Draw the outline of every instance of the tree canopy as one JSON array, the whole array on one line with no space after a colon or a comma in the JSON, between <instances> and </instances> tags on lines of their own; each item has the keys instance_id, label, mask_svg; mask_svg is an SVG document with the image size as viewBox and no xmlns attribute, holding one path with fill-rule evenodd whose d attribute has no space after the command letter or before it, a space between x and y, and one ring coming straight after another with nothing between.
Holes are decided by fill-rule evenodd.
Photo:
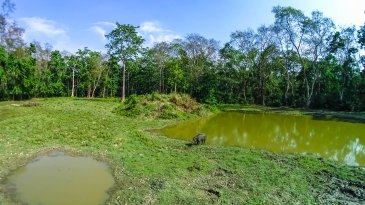
<instances>
[{"instance_id":1,"label":"tree canopy","mask_svg":"<svg viewBox=\"0 0 365 205\"><path fill-rule=\"evenodd\" d=\"M165 93L177 92L189 94L198 101L212 104L223 103L257 104L271 106L304 107L318 109L351 110L365 110L365 58L360 51L365 48L365 23L358 31L354 26L344 27L336 27L333 21L317 10L306 16L300 9L278 6L271 9L276 21L270 25L263 25L255 30L249 29L232 32L230 40L222 45L217 41L195 33L186 35L184 39L177 39L171 42L159 42L150 47L144 47L144 40L138 33L138 27L128 24L115 23L115 29L106 35L108 42L105 46L108 53L95 52L87 48L80 49L75 53L62 52L52 49L52 45L37 42L25 43L22 37L24 30L9 18L15 6L8 0L4 0L0 14L0 100L12 100L36 97L68 96L89 97L123 97L135 94L145 94L154 92Z\"/></svg>"}]
</instances>

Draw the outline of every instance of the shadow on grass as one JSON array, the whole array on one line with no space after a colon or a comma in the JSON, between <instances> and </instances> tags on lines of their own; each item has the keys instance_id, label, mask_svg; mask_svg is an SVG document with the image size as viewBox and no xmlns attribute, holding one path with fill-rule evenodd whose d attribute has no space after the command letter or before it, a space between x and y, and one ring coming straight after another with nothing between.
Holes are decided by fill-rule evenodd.
<instances>
[{"instance_id":1,"label":"shadow on grass","mask_svg":"<svg viewBox=\"0 0 365 205\"><path fill-rule=\"evenodd\" d=\"M191 142L187 142L189 143L185 143L185 146L189 148L193 147L194 146L202 146L205 144L195 144Z\"/></svg>"}]
</instances>

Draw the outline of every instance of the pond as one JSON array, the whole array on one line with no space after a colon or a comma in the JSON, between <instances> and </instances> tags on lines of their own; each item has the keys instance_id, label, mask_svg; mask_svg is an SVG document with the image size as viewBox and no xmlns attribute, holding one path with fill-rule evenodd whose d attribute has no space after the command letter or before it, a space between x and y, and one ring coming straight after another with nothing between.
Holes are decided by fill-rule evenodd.
<instances>
[{"instance_id":1,"label":"pond","mask_svg":"<svg viewBox=\"0 0 365 205\"><path fill-rule=\"evenodd\" d=\"M90 157L81 157L69 156L62 152L53 152L45 156L41 156L24 166L15 171L7 180L7 191L14 201L20 204L37 205L43 204L52 205L95 205L102 204L108 197L107 191L113 186L114 180L108 167L107 164L98 161Z\"/></svg>"},{"instance_id":2,"label":"pond","mask_svg":"<svg viewBox=\"0 0 365 205\"><path fill-rule=\"evenodd\" d=\"M213 144L229 146L235 146L262 149L279 153L307 153L316 154L322 157L343 162L349 165L365 165L365 124L331 120L323 120L309 115L301 116L270 113L253 113L231 112L224 112L211 117L166 127L160 130L165 135L169 137L189 141L198 133L202 132L207 135L207 144Z\"/></svg>"}]
</instances>

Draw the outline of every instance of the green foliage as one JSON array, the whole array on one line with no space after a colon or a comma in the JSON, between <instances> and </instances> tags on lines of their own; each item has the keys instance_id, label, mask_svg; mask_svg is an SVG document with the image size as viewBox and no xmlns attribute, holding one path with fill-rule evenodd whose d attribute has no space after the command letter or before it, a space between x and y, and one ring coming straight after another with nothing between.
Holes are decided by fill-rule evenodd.
<instances>
[{"instance_id":1,"label":"green foliage","mask_svg":"<svg viewBox=\"0 0 365 205\"><path fill-rule=\"evenodd\" d=\"M357 35L358 39L358 42L362 48L365 48L365 24L359 28L361 29L359 30L358 31L358 37Z\"/></svg>"},{"instance_id":2,"label":"green foliage","mask_svg":"<svg viewBox=\"0 0 365 205\"><path fill-rule=\"evenodd\" d=\"M143 48L144 39L137 32L138 27L128 24L116 23L116 28L106 35L108 42L106 46L108 53L104 54L86 48L78 50L75 54L65 53L52 49L51 45L34 42L26 46L21 39L22 29L8 24L10 14L14 5L9 1L4 1L4 11L0 15L4 19L0 24L0 34L4 37L0 43L0 100L21 99L36 97L59 97L72 96L93 98L98 97L112 97L121 96L122 100L134 94L143 95L155 92L162 94L181 93L188 94L199 102L212 105L232 103L237 104L254 104L268 106L282 106L354 111L364 110L365 104L363 90L363 70L365 63L365 56L359 56L359 48L363 48L364 26L358 30L353 26L335 29L331 20L318 11L313 12L308 16L298 9L291 7L275 6L272 11L276 21L271 25L261 26L255 30L250 29L232 32L230 41L221 48L216 40L206 38L198 34L188 34L185 38L172 41L157 43L150 48ZM165 105L160 108L167 111L161 114L165 119L181 115L173 112L173 107ZM160 109L159 105L153 104L150 109ZM134 112L141 112L146 108L140 107Z\"/></svg>"},{"instance_id":3,"label":"green foliage","mask_svg":"<svg viewBox=\"0 0 365 205\"><path fill-rule=\"evenodd\" d=\"M128 97L124 103L116 108L116 112L117 112L124 116L132 117L136 117L146 119L158 119L156 118L165 119L185 119L193 117L202 116L208 115L210 111L204 106L198 103L193 99L189 96L185 94L172 94L168 95L164 94L153 93L146 95L132 95Z\"/></svg>"},{"instance_id":4,"label":"green foliage","mask_svg":"<svg viewBox=\"0 0 365 205\"><path fill-rule=\"evenodd\" d=\"M107 50L108 48L108 53L112 56L116 56L118 60L122 60L125 64L127 60L128 60L135 57L139 52L140 50L141 44L142 44L144 40L142 37L138 36L138 34L136 30L137 27L127 24L121 24L117 22L116 24L116 28L108 34L107 33L106 38L110 41L106 46Z\"/></svg>"}]
</instances>

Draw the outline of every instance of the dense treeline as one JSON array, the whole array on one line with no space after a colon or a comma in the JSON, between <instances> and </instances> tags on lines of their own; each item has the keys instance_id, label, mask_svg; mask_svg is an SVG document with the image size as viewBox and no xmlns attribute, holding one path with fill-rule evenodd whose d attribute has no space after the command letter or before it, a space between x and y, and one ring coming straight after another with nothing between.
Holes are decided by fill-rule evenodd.
<instances>
[{"instance_id":1,"label":"dense treeline","mask_svg":"<svg viewBox=\"0 0 365 205\"><path fill-rule=\"evenodd\" d=\"M321 12L312 12L311 16L304 15L302 11L289 7L274 7L272 11L275 16L275 21L272 25L262 26L255 30L248 29L231 33L231 40L222 46L215 39L208 39L198 34L189 34L183 39L158 43L151 48L143 47L144 39L136 32L137 27L117 23L115 29L106 36L109 42L106 46L108 51L106 55L86 48L79 50L74 54L52 50L51 46L34 42L27 44L21 40L24 30L9 20L9 13L13 8L11 2L7 0L3 4L3 10L0 16L0 33L1 37L0 58L0 99L4 100L60 96L99 97L127 96L133 94L144 94L154 92L166 93L177 92L190 94L199 101L207 103L237 103L314 108L319 109L354 110L365 110L365 58L359 51L365 47L365 25L358 30L354 27L336 28L331 19L324 17Z\"/></svg>"}]
</instances>

